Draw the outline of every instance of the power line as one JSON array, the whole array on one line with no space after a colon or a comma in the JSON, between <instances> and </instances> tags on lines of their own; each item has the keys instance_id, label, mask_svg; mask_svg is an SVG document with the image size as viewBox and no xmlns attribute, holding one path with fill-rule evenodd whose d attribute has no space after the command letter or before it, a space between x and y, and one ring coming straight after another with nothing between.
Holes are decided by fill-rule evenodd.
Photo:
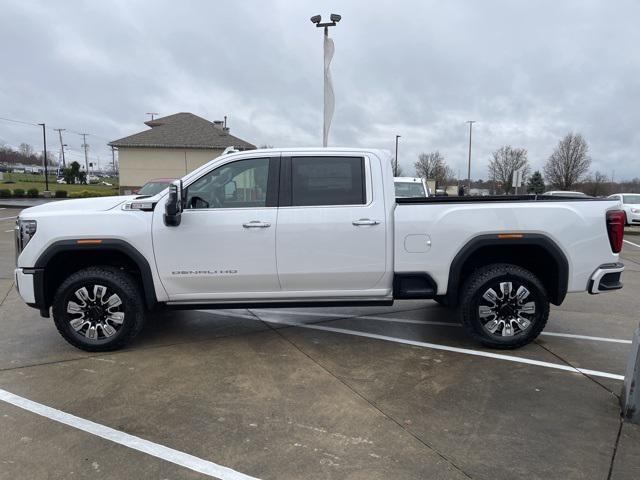
<instances>
[{"instance_id":1,"label":"power line","mask_svg":"<svg viewBox=\"0 0 640 480\"><path fill-rule=\"evenodd\" d=\"M0 117L0 120L21 124L32 126L41 126L41 124L36 122L31 122L20 120L3 117ZM61 129L80 135L86 135L95 137L110 143L111 140L108 139L95 134L89 133L85 133L71 129ZM57 131L60 129L49 127L45 128L53 131Z\"/></svg>"},{"instance_id":2,"label":"power line","mask_svg":"<svg viewBox=\"0 0 640 480\"><path fill-rule=\"evenodd\" d=\"M20 120L13 119L2 117L0 117L0 120L11 122L15 123L28 125L33 126L40 126L40 125L34 122L28 122Z\"/></svg>"}]
</instances>

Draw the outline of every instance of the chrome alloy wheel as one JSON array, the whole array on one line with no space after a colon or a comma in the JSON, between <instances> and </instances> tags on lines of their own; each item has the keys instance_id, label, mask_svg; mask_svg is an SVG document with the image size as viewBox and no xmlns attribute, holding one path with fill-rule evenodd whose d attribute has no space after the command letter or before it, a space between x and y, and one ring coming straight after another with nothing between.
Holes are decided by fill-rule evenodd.
<instances>
[{"instance_id":1,"label":"chrome alloy wheel","mask_svg":"<svg viewBox=\"0 0 640 480\"><path fill-rule=\"evenodd\" d=\"M478 308L478 313L486 331L493 335L504 337L510 337L521 334L529 328L535 322L536 304L530 296L530 292L524 285L518 285L514 288L513 282L500 282L498 292L493 288L488 288L482 296Z\"/></svg>"},{"instance_id":2,"label":"chrome alloy wheel","mask_svg":"<svg viewBox=\"0 0 640 480\"><path fill-rule=\"evenodd\" d=\"M83 336L90 340L100 340L114 336L122 326L125 315L121 298L116 293L111 291L106 286L94 284L90 294L88 287L84 286L76 290L67 303L66 310L70 317L69 324L78 335Z\"/></svg>"}]
</instances>

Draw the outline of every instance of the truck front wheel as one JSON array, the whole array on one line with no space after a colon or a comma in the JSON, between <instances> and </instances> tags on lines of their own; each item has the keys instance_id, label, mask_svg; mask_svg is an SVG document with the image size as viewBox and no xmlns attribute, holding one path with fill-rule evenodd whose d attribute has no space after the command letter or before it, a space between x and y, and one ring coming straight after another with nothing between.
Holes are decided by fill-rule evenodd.
<instances>
[{"instance_id":1,"label":"truck front wheel","mask_svg":"<svg viewBox=\"0 0 640 480\"><path fill-rule=\"evenodd\" d=\"M492 264L475 270L464 284L460 300L463 325L470 335L482 344L493 348L510 349L521 347L533 341L545 327L549 313L549 301L545 288L536 276L524 268L510 264Z\"/></svg>"},{"instance_id":2,"label":"truck front wheel","mask_svg":"<svg viewBox=\"0 0 640 480\"><path fill-rule=\"evenodd\" d=\"M71 274L58 288L54 298L53 309L53 319L60 334L71 344L80 349L87 351L105 351L119 349L132 340L135 335L142 329L144 318L143 300L138 286L133 278L125 272L115 268L105 266L87 268Z\"/></svg>"}]
</instances>

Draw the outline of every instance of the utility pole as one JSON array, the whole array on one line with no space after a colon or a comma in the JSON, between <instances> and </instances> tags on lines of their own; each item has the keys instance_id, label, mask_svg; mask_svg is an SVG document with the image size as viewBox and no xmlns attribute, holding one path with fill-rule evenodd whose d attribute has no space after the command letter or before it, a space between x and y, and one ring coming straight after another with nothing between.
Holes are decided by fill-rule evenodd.
<instances>
[{"instance_id":1,"label":"utility pole","mask_svg":"<svg viewBox=\"0 0 640 480\"><path fill-rule=\"evenodd\" d=\"M87 175L89 174L88 155L87 150L88 146L86 142L86 136L89 134L83 133L79 134L83 137L83 142L82 146L84 150L85 163L85 167Z\"/></svg>"},{"instance_id":2,"label":"utility pole","mask_svg":"<svg viewBox=\"0 0 640 480\"><path fill-rule=\"evenodd\" d=\"M114 175L116 174L115 153L115 148L112 144L111 146L112 156L112 167Z\"/></svg>"},{"instance_id":3,"label":"utility pole","mask_svg":"<svg viewBox=\"0 0 640 480\"><path fill-rule=\"evenodd\" d=\"M48 175L48 167L47 162L48 164L47 156L46 133L46 128L45 123L41 123L38 125L42 126L43 135L44 153L44 164L45 186L45 192L49 192Z\"/></svg>"},{"instance_id":4,"label":"utility pole","mask_svg":"<svg viewBox=\"0 0 640 480\"><path fill-rule=\"evenodd\" d=\"M146 112L146 114L151 116L151 121L153 121L154 120L154 116L159 114L156 112Z\"/></svg>"},{"instance_id":5,"label":"utility pole","mask_svg":"<svg viewBox=\"0 0 640 480\"><path fill-rule=\"evenodd\" d=\"M66 166L65 158L64 145L62 137L62 132L66 130L67 129L60 128L56 128L58 129L54 129L54 131L57 131L59 135L62 163L64 169Z\"/></svg>"},{"instance_id":6,"label":"utility pole","mask_svg":"<svg viewBox=\"0 0 640 480\"><path fill-rule=\"evenodd\" d=\"M466 121L469 125L469 139L468 160L468 168L467 189L468 189L467 194L470 192L471 186L471 156L472 134L472 126L475 121Z\"/></svg>"},{"instance_id":7,"label":"utility pole","mask_svg":"<svg viewBox=\"0 0 640 480\"><path fill-rule=\"evenodd\" d=\"M396 135L395 138L395 167L394 176L398 176L398 139L402 137L400 135Z\"/></svg>"}]
</instances>

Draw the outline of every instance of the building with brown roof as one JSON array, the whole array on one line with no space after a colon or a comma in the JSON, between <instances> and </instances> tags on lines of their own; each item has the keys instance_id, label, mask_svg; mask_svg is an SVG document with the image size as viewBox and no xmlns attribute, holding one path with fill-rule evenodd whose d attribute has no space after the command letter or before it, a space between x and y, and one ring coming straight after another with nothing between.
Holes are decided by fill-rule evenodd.
<instances>
[{"instance_id":1,"label":"building with brown roof","mask_svg":"<svg viewBox=\"0 0 640 480\"><path fill-rule=\"evenodd\" d=\"M120 192L130 193L143 185L149 180L157 178L179 178L218 156L228 147L233 147L238 150L256 149L254 145L230 134L225 120L212 122L191 113L183 112L144 122L150 129L111 142L108 144L118 148L119 158Z\"/></svg>"}]
</instances>

